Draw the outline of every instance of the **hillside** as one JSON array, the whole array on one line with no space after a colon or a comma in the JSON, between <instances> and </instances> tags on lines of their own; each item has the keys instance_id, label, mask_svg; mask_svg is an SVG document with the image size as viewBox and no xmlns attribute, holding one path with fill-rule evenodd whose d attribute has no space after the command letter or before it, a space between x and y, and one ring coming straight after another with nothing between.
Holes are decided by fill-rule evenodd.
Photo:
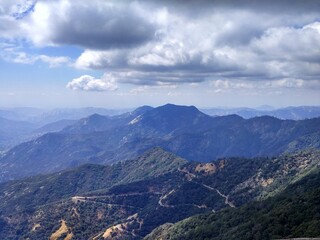
<instances>
[{"instance_id":1,"label":"hillside","mask_svg":"<svg viewBox=\"0 0 320 240\"><path fill-rule=\"evenodd\" d=\"M174 155L164 151L158 147L148 151L136 159L118 163L113 165L102 166L102 165L87 164L71 170L48 175L41 175L24 179L19 181L13 181L0 184L1 199L0 208L10 210L14 209L21 210L59 200L77 194L85 193L99 189L104 189L120 183L127 183L161 175L177 169L187 163L187 161Z\"/></svg>"},{"instance_id":2,"label":"hillside","mask_svg":"<svg viewBox=\"0 0 320 240\"><path fill-rule=\"evenodd\" d=\"M1 223L0 238L15 239L18 232L21 237L33 239L48 238L60 228L65 229L63 237L71 233L74 239L112 239L141 239L157 227L167 222L173 223L194 215L202 213L218 212L226 208L231 209L240 207L255 199L264 199L282 192L286 187L314 171L318 168L320 157L320 151L308 151L272 159L264 158L245 159L241 158L228 158L209 163L188 162L156 147L136 159L118 163L110 166L91 165L85 165L76 169L54 174L28 178L20 181L14 181L0 184L0 217Z\"/></svg>"},{"instance_id":3,"label":"hillside","mask_svg":"<svg viewBox=\"0 0 320 240\"><path fill-rule=\"evenodd\" d=\"M156 229L149 235L144 238L146 240L174 240L183 239L188 240L213 239L250 239L311 238L320 236L320 228L319 230L320 218L319 214L320 208L319 196L320 194L320 169L318 165L317 170L298 181L290 185L282 192L279 195L261 202L254 202L246 205L238 209L228 209L218 213L195 216L174 224L166 224Z\"/></svg>"},{"instance_id":4,"label":"hillside","mask_svg":"<svg viewBox=\"0 0 320 240\"><path fill-rule=\"evenodd\" d=\"M78 166L85 163L94 163L105 164L134 158L151 148L159 146L188 160L207 162L219 158L237 156L243 157L274 156L288 151L292 152L303 149L320 147L320 118L299 121L281 120L267 116L254 118L246 120L236 115L218 117L214 118L204 114L194 107L179 106L168 104L157 108L144 107L130 113L112 117L96 115L83 119L59 132L46 134L32 141L16 146L0 158L0 182L43 173L50 173Z\"/></svg>"}]
</instances>

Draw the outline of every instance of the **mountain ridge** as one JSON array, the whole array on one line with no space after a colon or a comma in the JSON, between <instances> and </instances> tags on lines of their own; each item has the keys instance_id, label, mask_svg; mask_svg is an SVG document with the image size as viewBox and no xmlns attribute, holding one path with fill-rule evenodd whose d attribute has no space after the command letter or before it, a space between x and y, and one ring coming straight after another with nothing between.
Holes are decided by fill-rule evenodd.
<instances>
[{"instance_id":1,"label":"mountain ridge","mask_svg":"<svg viewBox=\"0 0 320 240\"><path fill-rule=\"evenodd\" d=\"M0 231L0 237L6 236L6 239L14 239L18 231L24 237L34 239L48 237L60 227L62 218L76 239L92 239L96 236L101 240L104 233L108 231L113 232L113 239L141 239L157 227L167 222L177 222L196 214L223 211L231 211L234 207L238 208L255 199L267 199L282 192L284 188L307 176L319 167L320 152L315 150L271 159L265 158L247 159L235 158L223 159L209 163L188 162L159 148L153 148L137 159L117 163L110 166L104 166L88 164L75 169L49 175L39 176L0 184L0 223L2 227ZM287 164L291 164L289 167L290 171L284 174ZM114 229L124 229L119 232ZM31 229L38 226L36 231ZM222 210L226 208L231 210Z\"/></svg>"},{"instance_id":2,"label":"mountain ridge","mask_svg":"<svg viewBox=\"0 0 320 240\"><path fill-rule=\"evenodd\" d=\"M189 107L170 105L166 105L159 108L148 109L142 114L132 115L128 114L112 117L98 117L103 123L99 128L89 124L82 124L88 119L83 119L74 125L75 132L64 130L58 133L50 133L30 142L19 145L9 151L0 158L0 165L3 169L0 173L0 181L4 181L25 176L36 174L40 172L46 173L58 171L85 163L111 163L136 157L145 151L153 147L159 146L188 160L203 161L209 161L223 157L237 156L248 157L277 155L286 151L294 151L305 148L313 147L320 148L320 118L296 121L288 120L281 120L271 117L259 117L247 120L234 115L213 118L200 112L194 107ZM133 124L129 123L137 117L141 119ZM34 169L35 162L38 167L45 166L41 169ZM104 124L105 119L109 124ZM108 130L103 131L104 127ZM30 166L26 165L29 161Z\"/></svg>"}]
</instances>

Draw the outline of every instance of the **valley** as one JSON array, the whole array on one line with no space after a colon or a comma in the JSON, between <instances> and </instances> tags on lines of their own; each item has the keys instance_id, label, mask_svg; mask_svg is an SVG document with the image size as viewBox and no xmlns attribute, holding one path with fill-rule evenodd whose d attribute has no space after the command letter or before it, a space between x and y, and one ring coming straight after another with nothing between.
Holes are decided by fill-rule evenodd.
<instances>
[{"instance_id":1,"label":"valley","mask_svg":"<svg viewBox=\"0 0 320 240\"><path fill-rule=\"evenodd\" d=\"M169 104L157 108L143 107L128 113L109 117L96 114L80 120L58 132L46 134L32 141L21 144L8 151L0 159L1 172L0 195L0 239L38 239L43 238L55 240L62 239L130 239L134 240L147 239L201 239L208 236L219 239L230 238L229 233L211 233L216 227L210 225L215 222L221 227L220 219L241 217L244 210L248 212L245 217L250 216L249 206L256 206L272 203L270 212L280 204L283 195L290 195L289 189L318 173L320 164L319 135L319 118L296 121L281 120L266 116L246 120L238 116L212 117L204 114L194 107L188 107ZM209 230L201 230L200 234L187 225L198 224L207 224ZM276 237L297 236L292 229L285 232L277 233ZM258 207L254 207L258 214L263 214ZM307 236L313 236L317 231L311 231ZM181 236L179 231L184 231L186 235ZM247 240L253 238L249 233ZM312 213L310 217L318 218ZM180 230L187 226L187 230Z\"/></svg>"}]
</instances>

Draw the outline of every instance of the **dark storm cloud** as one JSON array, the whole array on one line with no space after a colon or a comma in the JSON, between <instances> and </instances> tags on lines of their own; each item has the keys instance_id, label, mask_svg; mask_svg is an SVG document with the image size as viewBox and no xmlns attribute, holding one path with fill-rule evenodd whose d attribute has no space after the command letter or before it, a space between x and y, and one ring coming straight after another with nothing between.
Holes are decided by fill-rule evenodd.
<instances>
[{"instance_id":1,"label":"dark storm cloud","mask_svg":"<svg viewBox=\"0 0 320 240\"><path fill-rule=\"evenodd\" d=\"M149 22L137 14L133 9L116 6L115 7L105 8L101 12L99 9L87 7L83 8L76 5L75 6L68 15L68 21L63 20L55 22L52 30L54 34L51 40L55 43L60 44L78 45L86 48L95 49L127 48L137 46L153 39L155 35L156 26Z\"/></svg>"},{"instance_id":2,"label":"dark storm cloud","mask_svg":"<svg viewBox=\"0 0 320 240\"><path fill-rule=\"evenodd\" d=\"M312 12L319 11L320 7L320 1L316 0L271 0L267 1L255 0L198 0L176 0L172 1L168 0L165 1L152 1L156 4L160 4L172 7L175 7L177 11L182 11L188 13L192 15L197 16L202 13L208 13L214 9L244 9L256 11L260 12L277 13L290 13L298 12L302 13L307 11Z\"/></svg>"}]
</instances>

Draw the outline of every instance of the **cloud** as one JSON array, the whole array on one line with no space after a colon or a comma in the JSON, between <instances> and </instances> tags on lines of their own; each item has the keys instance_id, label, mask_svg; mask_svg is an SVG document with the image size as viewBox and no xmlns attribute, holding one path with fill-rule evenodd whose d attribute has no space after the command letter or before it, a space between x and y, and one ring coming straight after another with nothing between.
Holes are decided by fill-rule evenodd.
<instances>
[{"instance_id":1,"label":"cloud","mask_svg":"<svg viewBox=\"0 0 320 240\"><path fill-rule=\"evenodd\" d=\"M9 16L1 16L0 14L0 38L12 39L12 38L16 37L17 33L20 31L19 26L20 25L17 25L13 17Z\"/></svg>"},{"instance_id":2,"label":"cloud","mask_svg":"<svg viewBox=\"0 0 320 240\"><path fill-rule=\"evenodd\" d=\"M72 81L68 83L66 87L72 90L91 91L113 91L117 90L117 87L115 81L111 75L107 75L105 74L102 79L97 79L93 77L88 75L84 75L78 78L73 79Z\"/></svg>"},{"instance_id":3,"label":"cloud","mask_svg":"<svg viewBox=\"0 0 320 240\"><path fill-rule=\"evenodd\" d=\"M22 21L16 21L21 19L25 16L29 14L32 10L36 3L36 1L30 0L1 0L0 3L0 37L9 39L13 39L17 37L21 38L25 37L25 33L22 27Z\"/></svg>"},{"instance_id":4,"label":"cloud","mask_svg":"<svg viewBox=\"0 0 320 240\"><path fill-rule=\"evenodd\" d=\"M145 86L140 86L132 89L130 90L130 94L137 95L142 93L146 93L151 91L154 90L158 90L165 89L169 90L176 89L177 87L177 85L153 85L155 86L143 85ZM170 91L168 94L171 93Z\"/></svg>"},{"instance_id":5,"label":"cloud","mask_svg":"<svg viewBox=\"0 0 320 240\"><path fill-rule=\"evenodd\" d=\"M265 31L263 35L259 38L252 41L252 46L255 51L259 54L263 54L264 58L271 60L286 61L301 61L311 63L320 63L320 22L314 22L303 26L299 28L293 27L285 27L271 28Z\"/></svg>"},{"instance_id":6,"label":"cloud","mask_svg":"<svg viewBox=\"0 0 320 240\"><path fill-rule=\"evenodd\" d=\"M316 80L320 73L320 52L320 34L318 28L319 22L310 23L299 28L279 27L267 28L259 35L253 34L250 39L238 45L227 41L221 46L222 35L204 30L209 27L206 23L212 23L209 18L208 22L202 19L197 22L183 24L184 20L180 19L181 23L173 27L156 43L152 42L136 48L125 50L117 50L99 51L87 50L83 52L76 62L76 67L109 70L115 71L119 82L146 85L154 85L160 82L185 83L195 83L215 79L245 79L259 81L267 81L288 78L301 78L305 80Z\"/></svg>"},{"instance_id":7,"label":"cloud","mask_svg":"<svg viewBox=\"0 0 320 240\"><path fill-rule=\"evenodd\" d=\"M34 7L32 14L30 14L24 23L24 31L27 35L36 45L43 46L50 44L55 45L75 45L91 49L127 48L139 45L152 40L155 35L157 22L149 21L143 12L144 10L138 2L132 2L127 4L118 2L93 0L89 2L84 0L75 2L68 0L60 0L58 1L39 1Z\"/></svg>"},{"instance_id":8,"label":"cloud","mask_svg":"<svg viewBox=\"0 0 320 240\"><path fill-rule=\"evenodd\" d=\"M11 43L4 43L0 44L0 59L2 59L8 62L12 62L22 64L34 64L37 62L42 62L48 64L50 68L58 67L62 65L68 65L72 62L71 61L69 57L61 56L50 56L42 54L41 55L29 54L21 50L21 47Z\"/></svg>"},{"instance_id":9,"label":"cloud","mask_svg":"<svg viewBox=\"0 0 320 240\"><path fill-rule=\"evenodd\" d=\"M55 57L44 55L40 55L35 57L35 58L37 61L39 60L50 65L48 66L52 68L55 67L59 67L59 66L67 64L67 66L70 62L70 59L67 57L61 56Z\"/></svg>"},{"instance_id":10,"label":"cloud","mask_svg":"<svg viewBox=\"0 0 320 240\"><path fill-rule=\"evenodd\" d=\"M11 15L16 19L21 19L28 15L31 11L33 11L35 6L37 2L36 0L25 0L23 1L19 1L19 3L15 5L12 5L11 10Z\"/></svg>"},{"instance_id":11,"label":"cloud","mask_svg":"<svg viewBox=\"0 0 320 240\"><path fill-rule=\"evenodd\" d=\"M109 78L114 80L111 84L122 83L143 86L154 86L198 83L216 81L217 89L238 88L249 89L257 86L268 87L271 81L277 87L296 87L305 88L318 83L320 72L320 42L319 1L307 0L302 2L297 0L286 0L262 2L253 2L248 0L232 1L207 0L169 1L104 1L94 0L90 1L80 0L76 2L69 0L45 1L27 1L25 5L19 7L8 0L4 0L5 4L1 7L0 16L9 27L0 24L2 37L8 38L19 36L38 47L52 46L79 46L84 50L72 65L78 69L104 70L107 74L100 79L89 80L95 87L78 87L84 90L98 89L102 85L110 82ZM67 61L64 57L32 56L18 50L13 60L17 62L33 63L37 61L48 62L50 66L58 66ZM20 30L11 32L10 28ZM12 16L20 16L18 20ZM82 85L78 82L75 86Z\"/></svg>"},{"instance_id":12,"label":"cloud","mask_svg":"<svg viewBox=\"0 0 320 240\"><path fill-rule=\"evenodd\" d=\"M219 79L219 80L210 81L209 85L215 89L219 91L230 89L243 89L250 90L255 89L253 90L262 89L271 89L288 88L286 89L295 88L310 88L314 89L315 88L319 89L320 87L320 80L307 80L288 78L283 78L285 79L273 80L265 81L261 82L246 80L223 80Z\"/></svg>"},{"instance_id":13,"label":"cloud","mask_svg":"<svg viewBox=\"0 0 320 240\"><path fill-rule=\"evenodd\" d=\"M90 50L85 50L77 59L74 65L76 68L91 69L100 69L125 67L127 66L126 57L127 51L121 50L110 50L106 51Z\"/></svg>"}]
</instances>

